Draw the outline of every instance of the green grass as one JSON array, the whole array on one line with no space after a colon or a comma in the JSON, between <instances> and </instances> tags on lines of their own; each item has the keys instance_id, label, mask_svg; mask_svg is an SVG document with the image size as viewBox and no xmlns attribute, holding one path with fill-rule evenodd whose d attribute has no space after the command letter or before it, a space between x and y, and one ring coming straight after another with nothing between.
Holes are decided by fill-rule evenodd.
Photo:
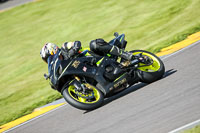
<instances>
[{"instance_id":1,"label":"green grass","mask_svg":"<svg viewBox=\"0 0 200 133\"><path fill-rule=\"evenodd\" d=\"M188 129L182 132L183 133L200 133L200 125L196 126L194 128Z\"/></svg>"},{"instance_id":2,"label":"green grass","mask_svg":"<svg viewBox=\"0 0 200 133\"><path fill-rule=\"evenodd\" d=\"M120 33L125 33L128 44L127 49L144 49L156 52L162 48L170 45L185 38L190 34L200 30L200 4L199 0L145 0L86 0L42 0L42 1L26 4L1 13L0 14L0 51L1 55L0 60L0 115L0 125L4 124L19 117L31 112L34 108L42 105L61 97L60 94L50 88L47 81L44 80L43 73L47 71L47 66L40 58L39 53L42 46L47 42L53 42L60 45L64 42L78 40L82 41L83 46L88 46L90 40L97 38L103 38L108 41L113 38L113 34L116 30Z\"/></svg>"}]
</instances>

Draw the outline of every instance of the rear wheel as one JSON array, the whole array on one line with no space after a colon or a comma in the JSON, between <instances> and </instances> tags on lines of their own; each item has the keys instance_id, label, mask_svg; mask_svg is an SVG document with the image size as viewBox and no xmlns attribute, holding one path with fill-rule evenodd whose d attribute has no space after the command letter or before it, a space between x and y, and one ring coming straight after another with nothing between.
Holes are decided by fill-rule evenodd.
<instances>
[{"instance_id":1,"label":"rear wheel","mask_svg":"<svg viewBox=\"0 0 200 133\"><path fill-rule=\"evenodd\" d=\"M66 86L64 86L62 94L67 102L71 105L79 109L86 110L91 110L97 108L102 105L104 100L104 96L103 96L102 92L95 87L87 83L83 84L87 87L87 93L85 93L78 91L77 90L74 85Z\"/></svg>"},{"instance_id":2,"label":"rear wheel","mask_svg":"<svg viewBox=\"0 0 200 133\"><path fill-rule=\"evenodd\" d=\"M148 59L149 59L151 63L148 65L149 64L139 63L138 71L137 69L137 71L138 75L142 82L149 83L153 82L162 78L164 74L165 70L165 67L161 59L154 54L150 52L142 50L133 50L135 51L130 51L134 54L132 55L137 55L141 54L140 55L148 57Z\"/></svg>"}]
</instances>

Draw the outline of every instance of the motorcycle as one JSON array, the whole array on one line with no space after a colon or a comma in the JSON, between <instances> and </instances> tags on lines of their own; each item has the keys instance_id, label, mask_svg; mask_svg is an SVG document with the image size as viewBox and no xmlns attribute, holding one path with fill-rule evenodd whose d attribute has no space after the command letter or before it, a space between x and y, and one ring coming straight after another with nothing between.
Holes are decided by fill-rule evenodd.
<instances>
[{"instance_id":1,"label":"motorcycle","mask_svg":"<svg viewBox=\"0 0 200 133\"><path fill-rule=\"evenodd\" d=\"M124 60L117 56L109 55L109 54L102 56L98 55L87 49L85 50L74 58L69 60L63 60L61 56L61 52L57 52L53 57L53 63L49 64L48 66L49 75L44 75L46 79L50 78L50 84L52 88L60 92L68 103L76 108L83 110L92 110L97 108L101 106L104 102L104 98L109 97L129 87L138 82L151 83L160 79L163 77L165 71L165 67L161 59L152 53L144 50L136 50L128 51L133 54L134 58L130 61ZM119 35L118 32L114 33L115 38L110 41L108 45L115 45L124 50L126 46L127 42L125 39L125 35L123 34Z\"/></svg>"}]
</instances>

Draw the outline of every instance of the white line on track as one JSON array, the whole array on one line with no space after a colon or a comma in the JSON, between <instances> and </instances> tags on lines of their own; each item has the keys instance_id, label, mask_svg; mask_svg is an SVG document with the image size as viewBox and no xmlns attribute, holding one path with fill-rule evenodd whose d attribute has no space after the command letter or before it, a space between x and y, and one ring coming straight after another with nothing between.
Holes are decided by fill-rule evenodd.
<instances>
[{"instance_id":1,"label":"white line on track","mask_svg":"<svg viewBox=\"0 0 200 133\"><path fill-rule=\"evenodd\" d=\"M193 127L198 124L200 124L200 119L198 120L197 120L193 122L190 123L178 128L171 131L168 133L177 133L183 130L188 128ZM200 40L190 45L175 52L171 54L161 57L162 60L164 60L172 56L184 51L185 50L194 46L194 45L198 45L196 44L200 43Z\"/></svg>"},{"instance_id":2,"label":"white line on track","mask_svg":"<svg viewBox=\"0 0 200 133\"><path fill-rule=\"evenodd\" d=\"M196 125L200 124L200 119L198 120L197 120L188 124L185 125L181 127L171 131L168 133L177 133L185 129L187 129Z\"/></svg>"},{"instance_id":3,"label":"white line on track","mask_svg":"<svg viewBox=\"0 0 200 133\"><path fill-rule=\"evenodd\" d=\"M25 122L16 126L5 131L2 133L6 133L17 128L30 122L35 120L36 119L37 119L48 114L61 108L64 106L68 105L69 104L65 104L63 105L62 105L52 110L50 110L50 111L40 115ZM171 54L164 56L161 57L162 60L166 59L181 52L182 52L187 49L194 46L195 45L199 43L200 43L200 40L184 48L182 48L182 49L175 52ZM199 120L192 122L186 125L181 127L169 132L170 133L176 133L176 132L184 129L188 127L193 126L196 124L200 123L200 118Z\"/></svg>"}]
</instances>

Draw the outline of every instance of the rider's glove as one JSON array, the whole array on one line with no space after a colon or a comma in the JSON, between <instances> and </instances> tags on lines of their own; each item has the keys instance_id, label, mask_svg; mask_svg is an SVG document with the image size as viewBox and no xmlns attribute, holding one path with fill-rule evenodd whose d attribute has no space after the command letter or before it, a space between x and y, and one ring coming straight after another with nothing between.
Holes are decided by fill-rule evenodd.
<instances>
[{"instance_id":1,"label":"rider's glove","mask_svg":"<svg viewBox=\"0 0 200 133\"><path fill-rule=\"evenodd\" d=\"M81 48L81 42L79 41L75 41L74 44L75 45L71 48L73 49L75 53L79 53L78 52Z\"/></svg>"}]
</instances>

